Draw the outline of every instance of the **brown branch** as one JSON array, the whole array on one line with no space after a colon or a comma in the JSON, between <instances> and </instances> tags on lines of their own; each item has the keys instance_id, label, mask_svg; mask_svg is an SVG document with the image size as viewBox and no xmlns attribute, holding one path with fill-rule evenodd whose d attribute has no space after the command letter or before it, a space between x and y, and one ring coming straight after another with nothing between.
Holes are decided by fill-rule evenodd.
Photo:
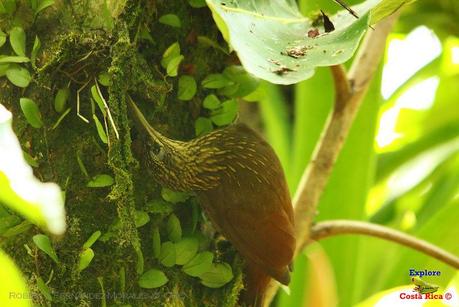
<instances>
[{"instance_id":1,"label":"brown branch","mask_svg":"<svg viewBox=\"0 0 459 307\"><path fill-rule=\"evenodd\" d=\"M386 39L399 15L398 13L387 18L376 25L375 30L368 32L347 76L342 66L332 66L331 69L334 80L336 93L334 109L327 122L323 133L313 154L313 159L304 172L293 201L295 220L295 232L297 240L296 255L300 252L305 243L309 241L310 229L315 216L320 198L330 176L334 165L351 128L353 121L364 98L374 74L385 50ZM272 281L266 295L265 305L269 305L279 286Z\"/></svg>"},{"instance_id":2,"label":"brown branch","mask_svg":"<svg viewBox=\"0 0 459 307\"><path fill-rule=\"evenodd\" d=\"M337 235L354 234L359 234L376 237L403 245L414 249L439 260L459 270L459 257L452 254L428 242L414 237L399 231L386 227L366 222L343 220L332 220L318 223L311 228L309 241L310 240L316 241Z\"/></svg>"}]
</instances>

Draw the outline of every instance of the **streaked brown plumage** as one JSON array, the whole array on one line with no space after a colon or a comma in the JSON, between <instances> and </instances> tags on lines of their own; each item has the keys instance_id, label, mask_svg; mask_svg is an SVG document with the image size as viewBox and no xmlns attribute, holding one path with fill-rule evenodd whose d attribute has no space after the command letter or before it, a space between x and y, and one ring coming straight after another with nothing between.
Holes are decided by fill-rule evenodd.
<instances>
[{"instance_id":1,"label":"streaked brown plumage","mask_svg":"<svg viewBox=\"0 0 459 307\"><path fill-rule=\"evenodd\" d=\"M172 140L162 135L150 126L134 102L129 98L129 104L135 116L148 133L151 141L146 144L148 151L148 163L156 180L163 186L179 191L194 191L207 215L216 229L230 241L247 262L247 277L246 304L261 306L266 288L271 277L284 284L289 284L289 268L295 249L294 225L291 201L283 172L279 161L272 148L255 132L243 124L236 124L210 133L187 142Z\"/></svg>"}]
</instances>

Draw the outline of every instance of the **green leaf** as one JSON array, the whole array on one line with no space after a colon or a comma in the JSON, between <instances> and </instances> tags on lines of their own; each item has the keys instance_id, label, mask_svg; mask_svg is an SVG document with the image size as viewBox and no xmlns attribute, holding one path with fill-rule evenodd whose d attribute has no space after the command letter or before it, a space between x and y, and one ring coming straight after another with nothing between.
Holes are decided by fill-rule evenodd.
<instances>
[{"instance_id":1,"label":"green leaf","mask_svg":"<svg viewBox=\"0 0 459 307\"><path fill-rule=\"evenodd\" d=\"M286 84L291 84L299 82L312 76L316 67L336 65L345 62L351 58L358 46L360 40L367 29L369 18L368 11L382 0L369 0L352 8L361 16L358 20L346 11L330 17L336 28L334 32L324 33L323 27L319 28L321 35L312 38L307 35L308 31L314 28L310 19L306 18L299 12L295 1L277 0L268 1L260 0L234 1L207 0L208 5L212 12L214 20L225 38L236 52L241 62L247 71L257 77L273 83Z\"/></svg>"},{"instance_id":2,"label":"green leaf","mask_svg":"<svg viewBox=\"0 0 459 307\"><path fill-rule=\"evenodd\" d=\"M50 6L54 4L54 0L39 0L39 3L35 11L35 15L38 15L38 13Z\"/></svg>"},{"instance_id":3,"label":"green leaf","mask_svg":"<svg viewBox=\"0 0 459 307\"><path fill-rule=\"evenodd\" d=\"M110 74L106 72L104 73L99 74L98 78L98 82L104 86L107 87L110 85Z\"/></svg>"},{"instance_id":4,"label":"green leaf","mask_svg":"<svg viewBox=\"0 0 459 307\"><path fill-rule=\"evenodd\" d=\"M226 68L223 72L224 76L238 85L235 91L231 93L231 97L243 97L248 95L253 92L259 87L260 81L256 78L247 73L245 69L241 66L232 65Z\"/></svg>"},{"instance_id":5,"label":"green leaf","mask_svg":"<svg viewBox=\"0 0 459 307\"><path fill-rule=\"evenodd\" d=\"M178 57L180 54L180 46L178 42L175 42L167 48L162 57L161 63L162 67L166 69L167 68L170 61L174 58Z\"/></svg>"},{"instance_id":6,"label":"green leaf","mask_svg":"<svg viewBox=\"0 0 459 307\"><path fill-rule=\"evenodd\" d=\"M199 242L197 238L193 237L187 237L179 241L175 244L176 252L176 264L179 265L183 265L189 262L196 254L198 250L199 246Z\"/></svg>"},{"instance_id":7,"label":"green leaf","mask_svg":"<svg viewBox=\"0 0 459 307\"><path fill-rule=\"evenodd\" d=\"M52 301L52 297L51 292L49 288L45 283L41 277L37 277L37 287L40 292L48 301Z\"/></svg>"},{"instance_id":8,"label":"green leaf","mask_svg":"<svg viewBox=\"0 0 459 307\"><path fill-rule=\"evenodd\" d=\"M26 284L21 272L9 256L0 249L0 267L2 268L0 271L0 278L3 282L0 283L0 306L23 307L31 307L32 305L30 299L19 299L13 295L8 295L11 293L15 293L23 295L27 295L27 297L30 297Z\"/></svg>"},{"instance_id":9,"label":"green leaf","mask_svg":"<svg viewBox=\"0 0 459 307\"><path fill-rule=\"evenodd\" d=\"M182 270L188 275L195 277L199 277L203 274L211 270L214 254L208 251L206 251L196 254L194 258L192 259L182 267Z\"/></svg>"},{"instance_id":10,"label":"green leaf","mask_svg":"<svg viewBox=\"0 0 459 307\"><path fill-rule=\"evenodd\" d=\"M100 174L95 176L87 183L87 185L85 186L92 188L99 188L108 187L114 184L114 180L112 176L105 174Z\"/></svg>"},{"instance_id":11,"label":"green leaf","mask_svg":"<svg viewBox=\"0 0 459 307\"><path fill-rule=\"evenodd\" d=\"M188 0L188 3L194 8L201 8L206 6L206 1L204 0Z\"/></svg>"},{"instance_id":12,"label":"green leaf","mask_svg":"<svg viewBox=\"0 0 459 307\"><path fill-rule=\"evenodd\" d=\"M177 242L181 239L182 235L182 231L179 219L177 217L175 214L171 214L168 219L167 226L167 231L168 237L171 241L176 242Z\"/></svg>"},{"instance_id":13,"label":"green leaf","mask_svg":"<svg viewBox=\"0 0 459 307\"><path fill-rule=\"evenodd\" d=\"M166 242L161 245L161 250L159 258L159 260L163 265L167 267L171 267L175 265L176 261L176 252L174 243L170 242Z\"/></svg>"},{"instance_id":14,"label":"green leaf","mask_svg":"<svg viewBox=\"0 0 459 307\"><path fill-rule=\"evenodd\" d=\"M10 64L8 70L6 71L6 75L9 81L11 82L16 86L24 88L28 86L32 78L28 70L27 69L16 64Z\"/></svg>"},{"instance_id":15,"label":"green leaf","mask_svg":"<svg viewBox=\"0 0 459 307\"><path fill-rule=\"evenodd\" d=\"M31 60L27 57L23 56L0 56L0 64L7 63L25 63L30 61Z\"/></svg>"},{"instance_id":16,"label":"green leaf","mask_svg":"<svg viewBox=\"0 0 459 307\"><path fill-rule=\"evenodd\" d=\"M0 14L7 14L12 15L16 10L16 0L2 0L4 1L0 1Z\"/></svg>"},{"instance_id":17,"label":"green leaf","mask_svg":"<svg viewBox=\"0 0 459 307\"><path fill-rule=\"evenodd\" d=\"M225 87L234 84L234 82L227 78L225 75L221 74L209 74L201 83L204 88L215 89L217 89Z\"/></svg>"},{"instance_id":18,"label":"green leaf","mask_svg":"<svg viewBox=\"0 0 459 307\"><path fill-rule=\"evenodd\" d=\"M32 127L36 128L40 128L44 125L43 124L40 111L38 107L35 102L31 99L27 98L20 98L20 105L25 117L27 121Z\"/></svg>"},{"instance_id":19,"label":"green leaf","mask_svg":"<svg viewBox=\"0 0 459 307\"><path fill-rule=\"evenodd\" d=\"M139 279L138 283L141 288L151 289L158 288L164 285L168 282L168 278L167 277L162 271L155 269L151 269L142 274L142 275Z\"/></svg>"},{"instance_id":20,"label":"green leaf","mask_svg":"<svg viewBox=\"0 0 459 307\"><path fill-rule=\"evenodd\" d=\"M150 221L150 217L149 216L146 212L138 210L135 213L135 221L136 229L145 225Z\"/></svg>"},{"instance_id":21,"label":"green leaf","mask_svg":"<svg viewBox=\"0 0 459 307\"><path fill-rule=\"evenodd\" d=\"M99 120L95 114L93 114L93 119L95 123L98 134L102 142L106 144L108 143L108 138L104 128L102 124Z\"/></svg>"},{"instance_id":22,"label":"green leaf","mask_svg":"<svg viewBox=\"0 0 459 307\"><path fill-rule=\"evenodd\" d=\"M7 35L2 31L0 29L0 48L5 44Z\"/></svg>"},{"instance_id":23,"label":"green leaf","mask_svg":"<svg viewBox=\"0 0 459 307\"><path fill-rule=\"evenodd\" d=\"M82 251L79 256L79 261L77 271L80 272L87 268L89 266L93 259L95 254L94 255L94 251L90 248L87 248Z\"/></svg>"},{"instance_id":24,"label":"green leaf","mask_svg":"<svg viewBox=\"0 0 459 307\"><path fill-rule=\"evenodd\" d=\"M160 257L161 247L161 241L159 229L158 227L154 227L153 229L153 233L152 237L153 241L153 254L154 258L158 259Z\"/></svg>"},{"instance_id":25,"label":"green leaf","mask_svg":"<svg viewBox=\"0 0 459 307\"><path fill-rule=\"evenodd\" d=\"M0 64L0 77L4 76L9 68L9 64Z\"/></svg>"},{"instance_id":26,"label":"green leaf","mask_svg":"<svg viewBox=\"0 0 459 307\"><path fill-rule=\"evenodd\" d=\"M13 50L17 55L26 57L25 51L26 41L26 35L22 27L15 27L11 29L10 34L10 44Z\"/></svg>"},{"instance_id":27,"label":"green leaf","mask_svg":"<svg viewBox=\"0 0 459 307\"><path fill-rule=\"evenodd\" d=\"M148 202L145 206L145 210L150 213L157 214L161 214L168 215L173 212L173 208L174 209L172 204L162 199L155 199L155 200Z\"/></svg>"},{"instance_id":28,"label":"green leaf","mask_svg":"<svg viewBox=\"0 0 459 307\"><path fill-rule=\"evenodd\" d=\"M98 240L101 235L101 231L97 231L93 233L83 245L83 247L81 248L85 249L89 248Z\"/></svg>"},{"instance_id":29,"label":"green leaf","mask_svg":"<svg viewBox=\"0 0 459 307\"><path fill-rule=\"evenodd\" d=\"M40 37L36 36L34 42L31 54L31 61L32 65L35 65L37 56L39 51L41 47L41 43L39 38Z\"/></svg>"},{"instance_id":30,"label":"green leaf","mask_svg":"<svg viewBox=\"0 0 459 307\"><path fill-rule=\"evenodd\" d=\"M66 229L64 203L61 189L55 184L41 182L33 176L33 172L31 168L24 159L20 144L12 129L12 115L0 103L0 150L2 157L0 160L0 183L1 189L0 198L0 202L22 215L29 221L55 234L61 235Z\"/></svg>"},{"instance_id":31,"label":"green leaf","mask_svg":"<svg viewBox=\"0 0 459 307\"><path fill-rule=\"evenodd\" d=\"M59 263L59 261L56 253L54 249L48 236L47 236L43 234L38 234L32 237L33 241L37 247L49 256L53 260L57 263Z\"/></svg>"},{"instance_id":32,"label":"green leaf","mask_svg":"<svg viewBox=\"0 0 459 307\"><path fill-rule=\"evenodd\" d=\"M59 113L63 112L65 110L66 104L70 95L70 90L67 86L66 88L62 88L57 91L54 101L54 106L55 110Z\"/></svg>"},{"instance_id":33,"label":"green leaf","mask_svg":"<svg viewBox=\"0 0 459 307\"><path fill-rule=\"evenodd\" d=\"M167 201L174 204L186 201L190 196L188 193L182 192L173 191L167 188L162 188L161 193L162 198Z\"/></svg>"},{"instance_id":34,"label":"green leaf","mask_svg":"<svg viewBox=\"0 0 459 307\"><path fill-rule=\"evenodd\" d=\"M167 66L166 71L167 69L167 75L173 77L177 76L178 72L178 69L180 64L184 58L184 56L182 55L180 55L176 57L172 59L171 59Z\"/></svg>"},{"instance_id":35,"label":"green leaf","mask_svg":"<svg viewBox=\"0 0 459 307\"><path fill-rule=\"evenodd\" d=\"M105 118L107 115L107 111L106 113L105 105L103 101L103 97L101 97L96 85L94 85L91 87L91 91L92 97L96 102L100 110L104 116Z\"/></svg>"},{"instance_id":36,"label":"green leaf","mask_svg":"<svg viewBox=\"0 0 459 307\"><path fill-rule=\"evenodd\" d=\"M203 107L207 109L213 110L216 109L221 106L221 102L216 95L211 94L207 96L206 96L203 102Z\"/></svg>"},{"instance_id":37,"label":"green leaf","mask_svg":"<svg viewBox=\"0 0 459 307\"><path fill-rule=\"evenodd\" d=\"M178 87L178 92L177 96L179 100L182 100L186 101L190 100L195 96L197 89L197 85L195 80L192 76L184 75L186 76L182 76L179 78Z\"/></svg>"},{"instance_id":38,"label":"green leaf","mask_svg":"<svg viewBox=\"0 0 459 307\"><path fill-rule=\"evenodd\" d=\"M219 288L223 286L232 280L233 276L232 269L230 265L226 263L218 263L211 266L210 270L200 275L201 283L205 286L211 288Z\"/></svg>"},{"instance_id":39,"label":"green leaf","mask_svg":"<svg viewBox=\"0 0 459 307\"><path fill-rule=\"evenodd\" d=\"M404 6L415 2L417 0L382 0L376 7L372 9L371 14L370 24L375 24L385 18L400 10Z\"/></svg>"},{"instance_id":40,"label":"green leaf","mask_svg":"<svg viewBox=\"0 0 459 307\"><path fill-rule=\"evenodd\" d=\"M203 117L199 117L195 122L195 134L196 136L200 136L208 133L212 131L213 129L213 125L211 120L207 118Z\"/></svg>"},{"instance_id":41,"label":"green leaf","mask_svg":"<svg viewBox=\"0 0 459 307\"><path fill-rule=\"evenodd\" d=\"M235 119L237 115L238 109L238 105L236 100L234 99L233 99L223 102L220 109L216 110L212 114L210 118L215 125L219 126L223 126L231 124Z\"/></svg>"},{"instance_id":42,"label":"green leaf","mask_svg":"<svg viewBox=\"0 0 459 307\"><path fill-rule=\"evenodd\" d=\"M167 14L160 17L159 20L160 23L174 27L179 28L181 27L181 22L178 16L174 14Z\"/></svg>"}]
</instances>

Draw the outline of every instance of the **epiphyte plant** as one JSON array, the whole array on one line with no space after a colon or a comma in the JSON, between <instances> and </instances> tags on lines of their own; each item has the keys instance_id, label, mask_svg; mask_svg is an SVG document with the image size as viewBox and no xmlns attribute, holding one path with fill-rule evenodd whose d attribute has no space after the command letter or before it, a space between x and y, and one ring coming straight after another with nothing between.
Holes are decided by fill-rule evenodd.
<instances>
[{"instance_id":1,"label":"epiphyte plant","mask_svg":"<svg viewBox=\"0 0 459 307\"><path fill-rule=\"evenodd\" d=\"M246 261L247 287L244 299L250 305L261 306L266 288L272 277L283 284L288 284L290 267L296 245L294 230L293 210L284 174L279 161L270 145L244 124L236 124L212 132L187 142L172 140L159 133L150 125L133 100L128 96L128 104L136 120L149 135L145 143L148 168L156 180L162 185L177 191L194 191L205 212L216 229L230 241Z\"/></svg>"}]
</instances>

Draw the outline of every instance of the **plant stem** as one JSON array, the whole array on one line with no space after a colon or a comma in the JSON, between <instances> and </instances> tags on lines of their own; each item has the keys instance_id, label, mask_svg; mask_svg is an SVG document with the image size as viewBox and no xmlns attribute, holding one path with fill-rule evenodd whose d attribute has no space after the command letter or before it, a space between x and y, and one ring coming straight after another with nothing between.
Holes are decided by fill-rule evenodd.
<instances>
[{"instance_id":1,"label":"plant stem","mask_svg":"<svg viewBox=\"0 0 459 307\"><path fill-rule=\"evenodd\" d=\"M371 236L394 242L414 249L439 260L459 270L459 257L452 254L428 242L396 230L383 226L367 222L344 220L332 220L330 221L320 222L311 228L309 240L316 241L334 236L348 234L359 234Z\"/></svg>"}]
</instances>

